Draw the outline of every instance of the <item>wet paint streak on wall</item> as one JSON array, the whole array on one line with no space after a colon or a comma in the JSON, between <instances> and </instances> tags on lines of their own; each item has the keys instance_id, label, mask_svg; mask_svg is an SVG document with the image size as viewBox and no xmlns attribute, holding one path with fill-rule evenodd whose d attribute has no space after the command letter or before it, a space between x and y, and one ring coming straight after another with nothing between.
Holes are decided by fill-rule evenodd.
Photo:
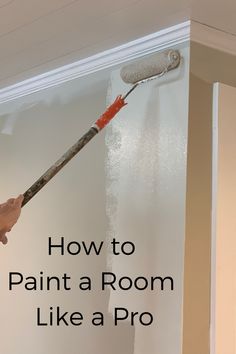
<instances>
[{"instance_id":1,"label":"wet paint streak on wall","mask_svg":"<svg viewBox=\"0 0 236 354\"><path fill-rule=\"evenodd\" d=\"M131 290L110 292L109 309L112 313L115 306L123 306L132 311L148 311L153 313L155 321L152 326L145 327L135 326L134 354L142 354L146 351L150 354L180 354L182 342L183 265L184 253L185 200L186 192L186 160L187 138L188 103L189 65L189 47L180 48L183 59L179 68L161 78L139 87L128 99L128 104L108 128L106 133L107 155L106 167L107 209L109 220L109 225L108 237L123 241L130 240L136 244L136 253L131 256L108 256L108 263L111 270L119 276L126 275L133 277L141 275L148 277L157 275L174 277L175 283L174 291L169 290L156 292ZM117 94L126 92L129 87L121 80L119 70L115 70L112 74L108 94L108 103L115 99Z\"/></svg>"}]
</instances>

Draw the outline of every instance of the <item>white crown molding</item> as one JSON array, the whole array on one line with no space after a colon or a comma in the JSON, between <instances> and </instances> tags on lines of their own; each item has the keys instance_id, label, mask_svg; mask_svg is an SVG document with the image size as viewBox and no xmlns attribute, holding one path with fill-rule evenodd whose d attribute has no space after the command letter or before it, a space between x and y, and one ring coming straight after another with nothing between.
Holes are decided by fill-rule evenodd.
<instances>
[{"instance_id":1,"label":"white crown molding","mask_svg":"<svg viewBox=\"0 0 236 354\"><path fill-rule=\"evenodd\" d=\"M192 41L236 56L236 36L205 25L192 20L173 26L167 28L116 47L86 58L78 61L58 68L45 73L17 83L13 85L0 89L0 104L8 102L16 99L63 83L110 67L124 63L130 60L134 60L148 54L150 54L185 42Z\"/></svg>"},{"instance_id":2,"label":"white crown molding","mask_svg":"<svg viewBox=\"0 0 236 354\"><path fill-rule=\"evenodd\" d=\"M89 57L70 64L20 82L16 84L7 87L0 90L0 104L8 102L16 99L63 83L116 65L121 64L130 60L136 59L144 55L153 53L157 51L166 49L166 48L186 42L190 40L190 21L187 21L180 24L161 30L157 32L127 43L122 45Z\"/></svg>"},{"instance_id":3,"label":"white crown molding","mask_svg":"<svg viewBox=\"0 0 236 354\"><path fill-rule=\"evenodd\" d=\"M217 29L194 21L191 21L191 41L196 42L205 46L225 52L234 55L236 55L236 36L233 34L227 33Z\"/></svg>"}]
</instances>

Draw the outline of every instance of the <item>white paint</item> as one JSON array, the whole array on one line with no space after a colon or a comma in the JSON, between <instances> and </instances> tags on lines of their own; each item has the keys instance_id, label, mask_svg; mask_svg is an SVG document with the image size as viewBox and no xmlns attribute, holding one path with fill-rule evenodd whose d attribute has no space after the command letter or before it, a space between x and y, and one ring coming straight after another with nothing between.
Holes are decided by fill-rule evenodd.
<instances>
[{"instance_id":1,"label":"white paint","mask_svg":"<svg viewBox=\"0 0 236 354\"><path fill-rule=\"evenodd\" d=\"M0 120L1 118L5 118L5 120L1 133L7 135L12 135L14 130L14 127L22 112L29 110L36 105L39 101L38 102L28 103L27 102L19 104L17 107L12 106L10 111L5 111L5 115L1 116L3 117L0 116Z\"/></svg>"},{"instance_id":2,"label":"white paint","mask_svg":"<svg viewBox=\"0 0 236 354\"><path fill-rule=\"evenodd\" d=\"M17 113L13 113L9 115L6 120L2 130L1 131L2 134L11 135L12 135L15 123L16 123L18 117Z\"/></svg>"},{"instance_id":3,"label":"white paint","mask_svg":"<svg viewBox=\"0 0 236 354\"><path fill-rule=\"evenodd\" d=\"M116 306L123 306L131 310L149 311L154 314L155 322L153 326L145 328L139 326L135 327L135 335L134 354L142 354L146 352L150 354L180 354L182 345L182 316L185 213L186 164L188 106L189 60L189 48L184 48L180 51L184 59L179 68L162 77L138 88L133 95L129 97L128 104L119 114L119 119L115 119L107 130L106 138L108 149L107 174L107 211L110 222L109 238L115 237L120 241L130 240L136 244L136 254L129 257L124 256L114 257L109 260L110 267L118 276L127 275L131 277L139 275L149 276L154 275L169 275L174 278L176 287L174 292L125 292L117 291L111 293L109 306L110 312ZM114 99L118 92L125 90L126 86L119 77L119 70L115 70L112 75L110 91L108 95L109 101Z\"/></svg>"},{"instance_id":4,"label":"white paint","mask_svg":"<svg viewBox=\"0 0 236 354\"><path fill-rule=\"evenodd\" d=\"M23 118L24 114L26 114L32 107L43 104L48 108L56 102L59 104L67 104L71 102L76 98L86 96L89 91L94 94L99 92L100 88L108 79L108 71L102 71L93 76L93 75L76 80L54 87L41 91L34 93L34 94L21 97L13 101L7 102L4 104L0 105L0 118L3 122L2 130L0 130L0 133L9 135L13 134L15 126L18 122L18 120ZM32 120L34 120L34 115L31 116ZM42 115L39 119L43 119ZM81 117L77 117L77 119L81 119Z\"/></svg>"}]
</instances>

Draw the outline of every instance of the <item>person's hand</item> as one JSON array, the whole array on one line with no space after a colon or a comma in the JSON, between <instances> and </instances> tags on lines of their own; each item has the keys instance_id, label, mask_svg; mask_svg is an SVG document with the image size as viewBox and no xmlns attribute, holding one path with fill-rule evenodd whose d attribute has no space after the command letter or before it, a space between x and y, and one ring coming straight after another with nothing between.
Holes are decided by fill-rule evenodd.
<instances>
[{"instance_id":1,"label":"person's hand","mask_svg":"<svg viewBox=\"0 0 236 354\"><path fill-rule=\"evenodd\" d=\"M13 198L9 199L6 203L0 204L0 243L1 241L5 245L8 241L6 234L7 232L11 231L12 228L17 221L20 215L21 211L21 206L24 198L23 195L19 195L17 198Z\"/></svg>"}]
</instances>

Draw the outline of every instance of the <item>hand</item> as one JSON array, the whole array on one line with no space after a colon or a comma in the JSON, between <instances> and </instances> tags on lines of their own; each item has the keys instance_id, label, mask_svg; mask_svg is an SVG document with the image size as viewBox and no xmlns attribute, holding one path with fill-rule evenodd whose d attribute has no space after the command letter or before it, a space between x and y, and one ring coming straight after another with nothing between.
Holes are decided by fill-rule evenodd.
<instances>
[{"instance_id":1,"label":"hand","mask_svg":"<svg viewBox=\"0 0 236 354\"><path fill-rule=\"evenodd\" d=\"M21 211L21 206L24 198L23 195L19 195L17 198L13 198L9 199L6 203L0 204L0 242L4 243L5 245L8 241L6 234L6 233L10 231L17 221L20 215Z\"/></svg>"}]
</instances>

